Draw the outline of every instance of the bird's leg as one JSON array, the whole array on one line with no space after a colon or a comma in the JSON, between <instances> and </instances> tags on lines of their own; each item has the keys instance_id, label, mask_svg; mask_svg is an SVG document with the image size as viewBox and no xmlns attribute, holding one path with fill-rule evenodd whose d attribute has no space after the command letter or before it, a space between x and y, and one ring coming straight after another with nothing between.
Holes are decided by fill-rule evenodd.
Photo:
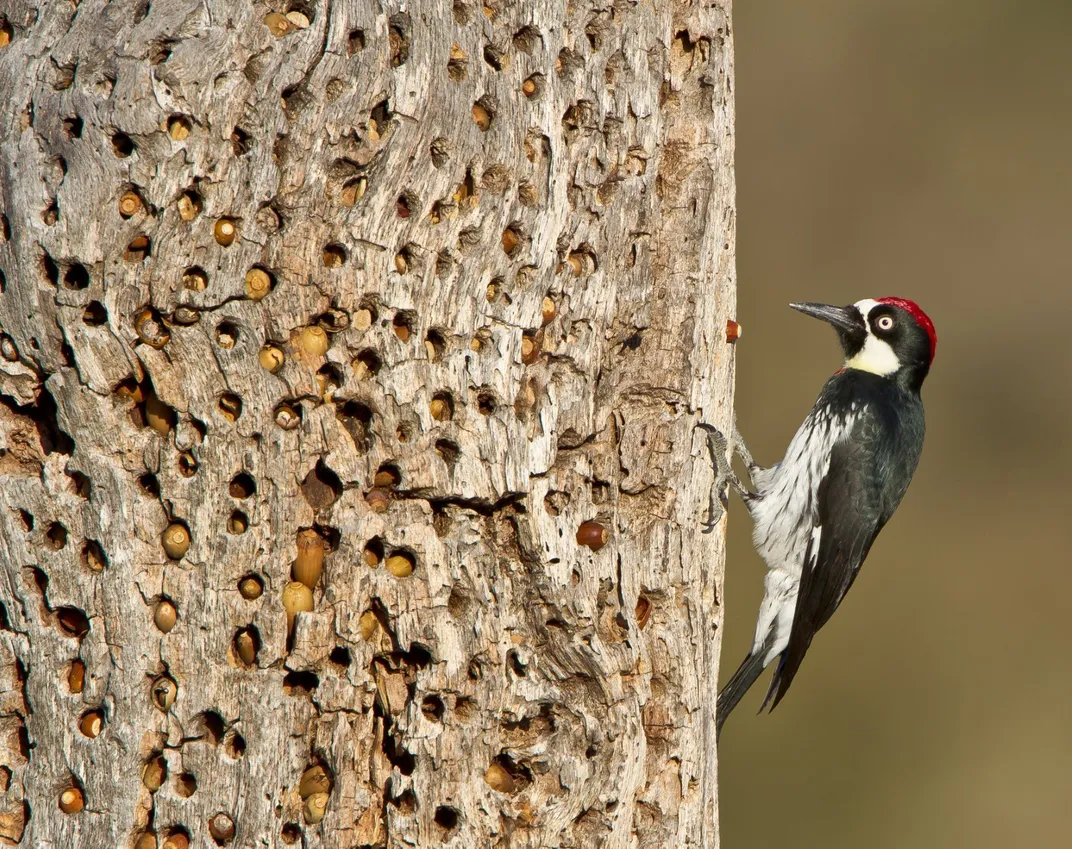
<instances>
[{"instance_id":1,"label":"bird's leg","mask_svg":"<svg viewBox=\"0 0 1072 849\"><path fill-rule=\"evenodd\" d=\"M704 533L711 533L728 505L728 487L732 486L735 492L746 502L757 497L741 481L732 467L732 454L724 434L716 428L706 423L701 423L697 425L706 431L708 448L715 471L715 478L710 493L708 517L704 523ZM750 470L758 467L740 438L735 426L734 433L736 444L733 449L742 456ZM716 507L716 497L721 507ZM744 454L739 449L743 448Z\"/></svg>"},{"instance_id":2,"label":"bird's leg","mask_svg":"<svg viewBox=\"0 0 1072 849\"><path fill-rule=\"evenodd\" d=\"M740 433L735 418L733 433L733 447L734 453L744 461L748 470L750 477L753 477L755 472L766 470L755 461L750 452L743 437Z\"/></svg>"}]
</instances>

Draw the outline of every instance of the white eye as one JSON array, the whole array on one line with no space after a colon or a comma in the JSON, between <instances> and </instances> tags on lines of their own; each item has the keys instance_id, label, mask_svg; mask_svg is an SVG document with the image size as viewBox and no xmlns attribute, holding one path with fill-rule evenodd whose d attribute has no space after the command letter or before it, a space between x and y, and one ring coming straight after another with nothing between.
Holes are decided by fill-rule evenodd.
<instances>
[{"instance_id":1,"label":"white eye","mask_svg":"<svg viewBox=\"0 0 1072 849\"><path fill-rule=\"evenodd\" d=\"M878 317L876 324L877 328L881 330L887 331L893 328L894 324L894 318L888 315Z\"/></svg>"}]
</instances>

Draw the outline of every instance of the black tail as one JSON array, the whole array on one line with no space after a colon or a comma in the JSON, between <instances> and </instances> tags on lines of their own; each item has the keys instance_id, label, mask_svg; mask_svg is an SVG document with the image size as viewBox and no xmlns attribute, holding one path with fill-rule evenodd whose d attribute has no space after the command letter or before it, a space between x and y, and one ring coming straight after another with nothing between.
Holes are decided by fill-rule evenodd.
<instances>
[{"instance_id":1,"label":"black tail","mask_svg":"<svg viewBox=\"0 0 1072 849\"><path fill-rule=\"evenodd\" d=\"M716 739L720 736L723 725L729 715L764 670L763 655L762 651L750 654L746 657L732 677L718 695L716 713Z\"/></svg>"}]
</instances>

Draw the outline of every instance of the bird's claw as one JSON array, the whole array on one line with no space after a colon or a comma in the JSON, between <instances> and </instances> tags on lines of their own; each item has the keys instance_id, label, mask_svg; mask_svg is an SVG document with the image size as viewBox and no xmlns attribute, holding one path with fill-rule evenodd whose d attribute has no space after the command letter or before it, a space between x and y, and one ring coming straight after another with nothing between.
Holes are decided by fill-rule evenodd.
<instances>
[{"instance_id":1,"label":"bird's claw","mask_svg":"<svg viewBox=\"0 0 1072 849\"><path fill-rule=\"evenodd\" d=\"M728 506L728 492L730 485L746 501L756 497L741 481L732 468L733 453L737 453L744 459L750 470L757 467L734 424L734 445L732 449L723 433L714 426L704 422L698 422L697 426L706 432L708 449L715 472L715 478L710 491L708 514L702 525L702 533L711 533L719 522ZM716 508L716 499L721 508Z\"/></svg>"}]
</instances>

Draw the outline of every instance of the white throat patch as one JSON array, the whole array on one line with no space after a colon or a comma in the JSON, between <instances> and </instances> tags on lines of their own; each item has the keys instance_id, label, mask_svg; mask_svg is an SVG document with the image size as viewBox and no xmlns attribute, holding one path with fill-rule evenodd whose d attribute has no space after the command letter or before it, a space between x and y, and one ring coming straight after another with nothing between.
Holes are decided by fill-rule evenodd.
<instances>
[{"instance_id":1,"label":"white throat patch","mask_svg":"<svg viewBox=\"0 0 1072 849\"><path fill-rule=\"evenodd\" d=\"M895 352L889 344L873 335L868 318L871 311L874 307L878 306L878 302L871 299L864 299L855 304L864 318L865 327L867 335L863 346L857 354L845 361L845 367L869 372L881 376L887 376L897 371L900 367L900 363Z\"/></svg>"}]
</instances>

